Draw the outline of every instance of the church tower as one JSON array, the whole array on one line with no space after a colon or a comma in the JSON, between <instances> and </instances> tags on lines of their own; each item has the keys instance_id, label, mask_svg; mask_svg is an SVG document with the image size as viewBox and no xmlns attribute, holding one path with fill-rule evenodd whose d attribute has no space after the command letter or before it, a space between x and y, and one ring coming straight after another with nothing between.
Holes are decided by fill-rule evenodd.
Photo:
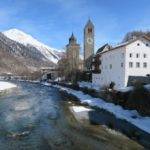
<instances>
[{"instance_id":1,"label":"church tower","mask_svg":"<svg viewBox=\"0 0 150 150\"><path fill-rule=\"evenodd\" d=\"M91 68L92 58L94 54L94 26L91 20L89 19L86 25L85 24L84 33L84 69L85 71L89 71Z\"/></svg>"},{"instance_id":2,"label":"church tower","mask_svg":"<svg viewBox=\"0 0 150 150\"><path fill-rule=\"evenodd\" d=\"M68 66L66 66L70 72L74 70L74 71L79 69L79 58L80 46L81 45L77 44L77 40L73 33L72 33L71 37L69 39L69 43L70 44L66 45L66 51L67 49L66 53L67 53Z\"/></svg>"}]
</instances>

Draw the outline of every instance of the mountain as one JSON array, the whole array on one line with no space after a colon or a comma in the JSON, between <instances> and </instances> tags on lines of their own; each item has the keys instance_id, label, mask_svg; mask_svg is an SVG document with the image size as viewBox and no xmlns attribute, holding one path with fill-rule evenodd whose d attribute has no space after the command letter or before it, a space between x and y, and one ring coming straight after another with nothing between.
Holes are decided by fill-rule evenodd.
<instances>
[{"instance_id":1,"label":"mountain","mask_svg":"<svg viewBox=\"0 0 150 150\"><path fill-rule=\"evenodd\" d=\"M39 50L34 47L30 45L26 46L10 39L4 35L5 34L0 33L0 74L5 73L9 73L17 75L25 75L30 74L36 71L38 71L41 69L39 68L48 67L54 67L56 64L53 62L47 59Z\"/></svg>"},{"instance_id":2,"label":"mountain","mask_svg":"<svg viewBox=\"0 0 150 150\"><path fill-rule=\"evenodd\" d=\"M13 40L21 44L22 44L27 47L30 48L32 47L37 49L38 51L44 55L46 59L51 61L56 64L60 58L61 56L61 52L58 52L58 50L50 47L40 42L31 36L32 35L27 34L20 30L16 29L11 29L7 31L2 32L4 33L3 34L12 40Z\"/></svg>"}]
</instances>

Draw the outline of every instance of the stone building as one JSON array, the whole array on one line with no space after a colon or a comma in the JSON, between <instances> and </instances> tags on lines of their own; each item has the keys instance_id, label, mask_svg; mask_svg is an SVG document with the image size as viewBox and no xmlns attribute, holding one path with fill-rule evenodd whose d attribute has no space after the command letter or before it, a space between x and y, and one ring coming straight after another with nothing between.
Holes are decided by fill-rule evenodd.
<instances>
[{"instance_id":1,"label":"stone building","mask_svg":"<svg viewBox=\"0 0 150 150\"><path fill-rule=\"evenodd\" d=\"M81 45L77 44L77 40L74 35L73 32L71 36L69 39L69 44L66 45L66 51L68 63L68 66L65 66L69 69L68 71L70 72L75 71L79 69L79 56L80 46Z\"/></svg>"},{"instance_id":2,"label":"stone building","mask_svg":"<svg viewBox=\"0 0 150 150\"><path fill-rule=\"evenodd\" d=\"M91 20L88 20L87 24L85 25L84 32L84 69L85 71L89 71L91 70L92 58L94 54L94 26Z\"/></svg>"}]
</instances>

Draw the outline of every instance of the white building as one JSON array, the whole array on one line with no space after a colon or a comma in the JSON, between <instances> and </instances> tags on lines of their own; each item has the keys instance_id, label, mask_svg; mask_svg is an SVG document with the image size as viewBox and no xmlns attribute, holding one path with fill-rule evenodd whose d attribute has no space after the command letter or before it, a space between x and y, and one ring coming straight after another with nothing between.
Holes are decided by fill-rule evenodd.
<instances>
[{"instance_id":1,"label":"white building","mask_svg":"<svg viewBox=\"0 0 150 150\"><path fill-rule=\"evenodd\" d=\"M137 38L130 41L122 44L115 47L112 47L107 44L102 47L98 50L93 63L94 63L93 68L94 72L92 74L92 82L101 86L109 85L112 81L113 82L115 83L115 87L118 88L126 87L128 83L129 76L137 76L135 77L141 76L141 77L145 76L145 77L150 74L150 40L148 37L142 36L144 37ZM98 58L99 62L95 62ZM100 65L95 65L98 63ZM96 72L98 71L99 73Z\"/></svg>"}]
</instances>

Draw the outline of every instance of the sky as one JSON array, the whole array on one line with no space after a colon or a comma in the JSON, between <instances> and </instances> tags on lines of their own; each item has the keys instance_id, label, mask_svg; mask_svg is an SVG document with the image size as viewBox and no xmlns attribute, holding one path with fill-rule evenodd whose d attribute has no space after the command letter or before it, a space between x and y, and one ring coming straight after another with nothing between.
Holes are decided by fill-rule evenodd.
<instances>
[{"instance_id":1,"label":"sky","mask_svg":"<svg viewBox=\"0 0 150 150\"><path fill-rule=\"evenodd\" d=\"M43 43L55 48L60 49L64 49L72 32L74 33L77 39L79 44L81 45L81 49L83 49L83 29L85 25L89 18L92 20L95 26L95 51L105 43L115 44L120 43L126 33L135 30L143 30L145 31L150 30L150 0L0 0L0 32L13 28L17 28L31 35Z\"/></svg>"}]
</instances>

